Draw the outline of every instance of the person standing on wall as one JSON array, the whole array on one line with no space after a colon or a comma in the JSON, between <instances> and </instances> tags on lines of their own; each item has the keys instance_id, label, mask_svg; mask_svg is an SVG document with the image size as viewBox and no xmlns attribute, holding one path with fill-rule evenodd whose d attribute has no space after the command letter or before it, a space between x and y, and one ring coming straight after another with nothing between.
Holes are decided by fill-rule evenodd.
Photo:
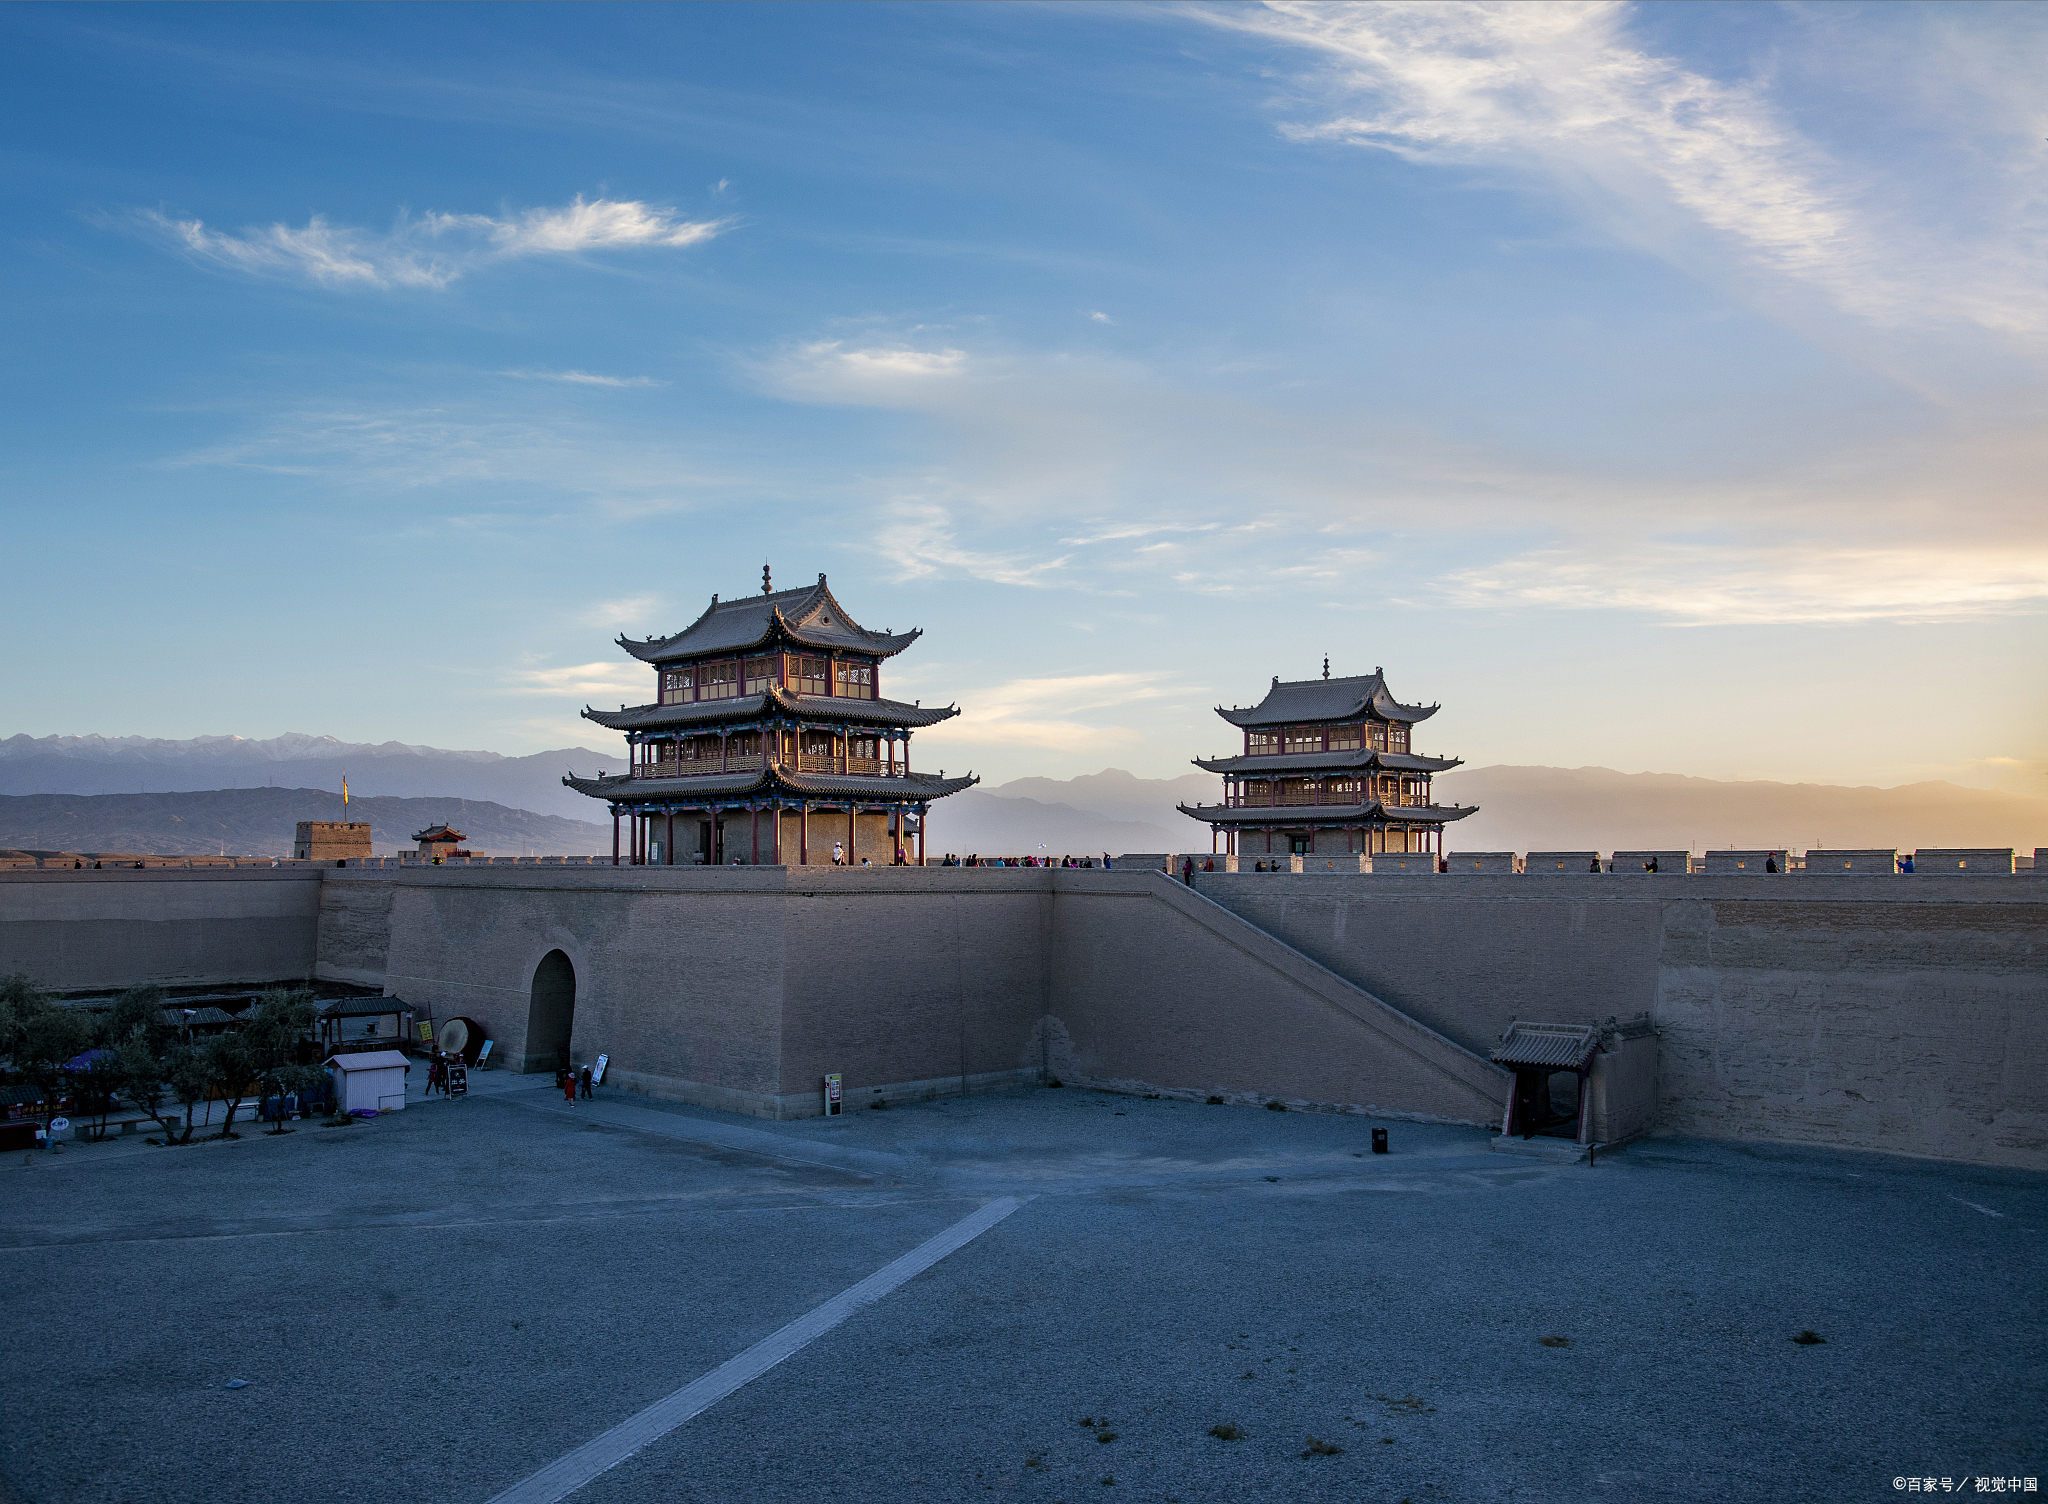
<instances>
[{"instance_id":1,"label":"person standing on wall","mask_svg":"<svg viewBox=\"0 0 2048 1504\"><path fill-rule=\"evenodd\" d=\"M586 1100L593 1099L593 1087L592 1068L587 1065L580 1070L578 1077L581 1098Z\"/></svg>"}]
</instances>

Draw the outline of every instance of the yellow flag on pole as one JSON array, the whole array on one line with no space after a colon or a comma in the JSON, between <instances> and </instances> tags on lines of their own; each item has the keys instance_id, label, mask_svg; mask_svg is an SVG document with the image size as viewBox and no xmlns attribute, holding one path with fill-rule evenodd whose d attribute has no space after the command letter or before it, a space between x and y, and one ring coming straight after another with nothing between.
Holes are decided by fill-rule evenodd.
<instances>
[{"instance_id":1,"label":"yellow flag on pole","mask_svg":"<svg viewBox=\"0 0 2048 1504\"><path fill-rule=\"evenodd\" d=\"M342 777L342 793L344 805L346 807L349 801L348 791L345 772Z\"/></svg>"}]
</instances>

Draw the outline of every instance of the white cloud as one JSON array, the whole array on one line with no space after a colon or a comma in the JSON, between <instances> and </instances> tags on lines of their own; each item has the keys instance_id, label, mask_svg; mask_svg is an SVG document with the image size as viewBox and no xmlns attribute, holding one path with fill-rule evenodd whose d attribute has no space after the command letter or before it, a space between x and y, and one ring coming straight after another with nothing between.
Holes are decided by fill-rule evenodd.
<instances>
[{"instance_id":1,"label":"white cloud","mask_svg":"<svg viewBox=\"0 0 2048 1504\"><path fill-rule=\"evenodd\" d=\"M728 227L731 221L686 221L670 211L637 201L588 200L579 196L564 208L525 210L504 218L431 212L421 216L400 215L387 233L335 225L316 213L303 228L277 223L236 233L213 230L198 219L176 219L153 210L141 213L142 222L198 259L251 274L302 278L326 286L442 288L485 265L530 256L566 255L617 247L685 247L710 239Z\"/></svg>"},{"instance_id":2,"label":"white cloud","mask_svg":"<svg viewBox=\"0 0 2048 1504\"><path fill-rule=\"evenodd\" d=\"M645 703L651 696L654 686L652 672L645 666L629 659L550 668L517 670L513 672L514 686L518 693L588 697L602 703L621 703L613 696L624 696L624 703Z\"/></svg>"},{"instance_id":3,"label":"white cloud","mask_svg":"<svg viewBox=\"0 0 2048 1504\"><path fill-rule=\"evenodd\" d=\"M1699 625L1849 623L1871 621L1916 623L1966 620L2036 608L2048 593L2048 548L2014 552L2003 548L1831 548L1824 545L1768 543L1755 546L1623 544L1615 548L1594 541L1576 548L1532 551L1489 566L1452 571L1445 580L1444 594L1459 606L1529 605L1568 609L1622 609Z\"/></svg>"},{"instance_id":4,"label":"white cloud","mask_svg":"<svg viewBox=\"0 0 2048 1504\"><path fill-rule=\"evenodd\" d=\"M618 377L592 373L572 369L563 371L507 370L498 374L512 378L614 388L638 388L659 386L666 384L650 377Z\"/></svg>"},{"instance_id":5,"label":"white cloud","mask_svg":"<svg viewBox=\"0 0 2048 1504\"><path fill-rule=\"evenodd\" d=\"M903 343L852 348L839 339L809 342L767 365L763 372L769 384L803 400L881 405L928 400L930 388L967 375L968 356L958 348L919 349Z\"/></svg>"},{"instance_id":6,"label":"white cloud","mask_svg":"<svg viewBox=\"0 0 2048 1504\"><path fill-rule=\"evenodd\" d=\"M1089 317L1092 321L1104 324L1110 324L1114 322L1106 313L1099 311L1091 311Z\"/></svg>"},{"instance_id":7,"label":"white cloud","mask_svg":"<svg viewBox=\"0 0 2048 1504\"><path fill-rule=\"evenodd\" d=\"M1632 7L1618 0L1445 4L1422 0L1343 4L1271 0L1263 9L1228 8L1198 12L1211 22L1314 49L1330 64L1321 82L1329 118L1282 129L1297 141L1331 140L1384 150L1417 162L1501 165L1536 172L1622 235L1683 263L1699 264L1705 254L1686 240L1702 229L1753 263L1821 288L1839 305L1865 316L1906 323L1933 313L2005 329L2042 329L2048 312L2037 279L2012 267L2004 245L1939 244L1893 202L1900 196L1878 168L1855 172L1804 137L1761 85L1722 82L1642 49L1627 33Z\"/></svg>"},{"instance_id":8,"label":"white cloud","mask_svg":"<svg viewBox=\"0 0 2048 1504\"><path fill-rule=\"evenodd\" d=\"M1144 733L1124 725L1094 723L1078 717L1091 710L1116 710L1136 701L1152 701L1165 694L1166 674L1126 672L1016 679L988 688L979 688L963 703L961 716L917 734L917 744L1012 747L1031 746L1071 752L1105 752L1142 744Z\"/></svg>"},{"instance_id":9,"label":"white cloud","mask_svg":"<svg viewBox=\"0 0 2048 1504\"><path fill-rule=\"evenodd\" d=\"M960 544L953 515L946 507L920 500L899 498L883 507L873 546L875 552L895 566L897 579L968 577L1006 585L1040 587L1051 585L1068 561L1068 556L1032 559L1025 551L979 550Z\"/></svg>"}]
</instances>

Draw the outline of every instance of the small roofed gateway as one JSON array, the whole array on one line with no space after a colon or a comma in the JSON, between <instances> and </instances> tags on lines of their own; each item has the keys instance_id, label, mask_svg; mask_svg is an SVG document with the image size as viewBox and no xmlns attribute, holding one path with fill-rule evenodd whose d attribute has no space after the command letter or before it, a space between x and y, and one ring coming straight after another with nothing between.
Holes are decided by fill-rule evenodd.
<instances>
[{"instance_id":1,"label":"small roofed gateway","mask_svg":"<svg viewBox=\"0 0 2048 1504\"><path fill-rule=\"evenodd\" d=\"M1513 1073L1495 1150L1585 1160L1593 1149L1617 1145L1646 1131L1654 1121L1656 1081L1656 1030L1645 1012L1623 1024L1610 1017L1603 1025L1512 1021L1490 1057Z\"/></svg>"},{"instance_id":2,"label":"small roofed gateway","mask_svg":"<svg viewBox=\"0 0 2048 1504\"><path fill-rule=\"evenodd\" d=\"M1460 765L1460 759L1423 756L1412 751L1413 728L1439 708L1403 704L1390 696L1381 667L1368 676L1331 678L1326 657L1321 680L1274 681L1265 699L1254 708L1216 709L1217 714L1243 734L1242 752L1221 758L1193 760L1196 767L1224 776L1222 804L1178 807L1183 814L1212 825L1212 848L1241 856L1403 853L1442 853L1444 825L1475 813L1477 807L1444 807L1432 802L1431 777Z\"/></svg>"},{"instance_id":3,"label":"small roofed gateway","mask_svg":"<svg viewBox=\"0 0 2048 1504\"><path fill-rule=\"evenodd\" d=\"M460 847L468 837L443 822L416 833L412 837L418 844L418 854L423 859L437 861L449 857L467 857L472 854Z\"/></svg>"},{"instance_id":4,"label":"small roofed gateway","mask_svg":"<svg viewBox=\"0 0 2048 1504\"><path fill-rule=\"evenodd\" d=\"M566 786L607 803L614 821L613 863L660 865L924 863L927 816L934 801L973 785L979 779L912 771L909 748L913 732L957 716L959 709L893 701L882 696L883 666L922 634L871 631L856 623L831 593L822 573L814 586L777 592L764 566L761 594L726 602L716 596L696 622L671 637L617 643L655 671L655 701L613 712L585 708L584 717L627 736L630 768L624 775L563 779Z\"/></svg>"},{"instance_id":5,"label":"small roofed gateway","mask_svg":"<svg viewBox=\"0 0 2048 1504\"><path fill-rule=\"evenodd\" d=\"M393 1050L379 1052L342 1054L330 1057L326 1064L333 1082L337 1110L341 1113L397 1111L405 1107L405 1075L409 1067L405 1054Z\"/></svg>"}]
</instances>

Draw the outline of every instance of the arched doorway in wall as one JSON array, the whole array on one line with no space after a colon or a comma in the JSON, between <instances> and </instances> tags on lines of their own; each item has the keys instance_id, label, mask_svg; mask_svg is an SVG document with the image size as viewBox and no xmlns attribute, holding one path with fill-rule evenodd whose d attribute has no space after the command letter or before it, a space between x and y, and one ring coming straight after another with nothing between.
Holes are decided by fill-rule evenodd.
<instances>
[{"instance_id":1,"label":"arched doorway in wall","mask_svg":"<svg viewBox=\"0 0 2048 1504\"><path fill-rule=\"evenodd\" d=\"M564 952L558 949L550 951L538 964L532 981L523 1068L527 1072L551 1071L564 1061L571 1041L576 984L574 967Z\"/></svg>"}]
</instances>

